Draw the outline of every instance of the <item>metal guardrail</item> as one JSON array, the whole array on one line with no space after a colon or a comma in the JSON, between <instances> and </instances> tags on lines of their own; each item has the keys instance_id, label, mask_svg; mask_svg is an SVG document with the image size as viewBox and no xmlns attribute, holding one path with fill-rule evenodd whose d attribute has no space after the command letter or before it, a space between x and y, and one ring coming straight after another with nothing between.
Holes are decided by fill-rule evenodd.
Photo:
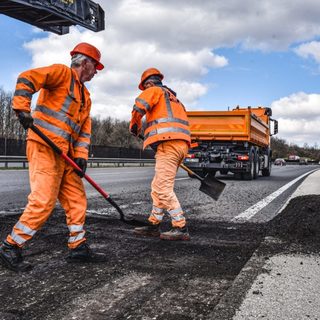
<instances>
[{"instance_id":1,"label":"metal guardrail","mask_svg":"<svg viewBox=\"0 0 320 320\"><path fill-rule=\"evenodd\" d=\"M99 167L103 165L104 164L115 164L113 165L118 167L122 166L125 166L125 164L135 164L140 166L144 166L146 164L151 164L155 163L155 159L148 159L126 158L89 158L88 161L88 165L91 167ZM23 168L27 168L28 159L24 156L0 156L0 164L3 164L4 169L5 168L9 168L9 164L17 164L22 165Z\"/></svg>"}]
</instances>

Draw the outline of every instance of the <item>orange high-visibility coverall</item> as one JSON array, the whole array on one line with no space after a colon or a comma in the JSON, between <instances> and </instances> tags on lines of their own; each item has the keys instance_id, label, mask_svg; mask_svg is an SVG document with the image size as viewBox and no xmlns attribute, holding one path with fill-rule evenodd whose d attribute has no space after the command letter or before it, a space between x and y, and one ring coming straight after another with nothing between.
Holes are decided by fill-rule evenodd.
<instances>
[{"instance_id":1,"label":"orange high-visibility coverall","mask_svg":"<svg viewBox=\"0 0 320 320\"><path fill-rule=\"evenodd\" d=\"M141 119L146 114L146 123L144 147L145 149L148 145L157 146L156 156L155 175L151 185L152 189L151 194L153 201L153 206L149 221L154 224L159 224L162 220L166 210L170 215L173 227L184 227L186 223L184 213L174 192L174 182L178 167L185 157L187 153L190 142L190 134L189 125L185 109L183 105L169 88L162 86L154 86L144 90L136 99L132 114L132 118L130 124L130 130L135 124L140 132L142 126Z\"/></svg>"},{"instance_id":2,"label":"orange high-visibility coverall","mask_svg":"<svg viewBox=\"0 0 320 320\"><path fill-rule=\"evenodd\" d=\"M40 90L38 101L32 115L34 119L34 124L38 127L67 154L74 158L83 158L88 159L88 155L91 133L91 121L90 117L91 101L89 92L79 80L77 73L72 69L64 65L56 64L51 66L29 70L20 74L18 78L13 100L13 110L30 112L30 107L32 95ZM26 208L7 239L9 243L21 246L37 232L49 217L58 198L65 211L70 235L68 243L69 248L73 249L86 240L84 226L87 203L84 186L80 177L74 173L74 169L60 157L39 137L33 131L29 130L27 140L27 156L29 163L29 174L31 191Z\"/></svg>"}]
</instances>

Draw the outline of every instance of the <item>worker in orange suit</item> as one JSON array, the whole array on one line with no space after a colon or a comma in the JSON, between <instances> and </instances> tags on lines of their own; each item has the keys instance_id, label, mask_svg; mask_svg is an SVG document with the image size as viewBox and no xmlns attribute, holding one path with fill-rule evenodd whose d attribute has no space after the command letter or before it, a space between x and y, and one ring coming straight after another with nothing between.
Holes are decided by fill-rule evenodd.
<instances>
[{"instance_id":1,"label":"worker in orange suit","mask_svg":"<svg viewBox=\"0 0 320 320\"><path fill-rule=\"evenodd\" d=\"M91 102L90 95L84 83L91 80L99 70L105 68L100 61L101 57L100 51L89 43L79 43L71 52L71 67L61 64L55 64L45 67L28 70L19 75L16 86L12 106L20 122L25 129L35 125L67 154L72 157L82 171L75 172L71 165L65 162L63 158L58 155L37 135L32 130L28 130L27 143L27 156L29 163L29 173L31 192L28 198L28 203L22 215L0 247L0 261L3 266L15 271L26 271L31 269L32 265L23 261L21 250L25 243L32 238L48 219L55 206L57 198L66 212L66 220L69 231L68 246L70 250L67 258L67 262L99 262L107 260L103 253L96 253L91 250L86 242L84 225L87 203L84 186L81 179L86 170L91 133L91 120L90 116ZM36 106L32 113L30 108L32 95L40 91Z\"/></svg>"},{"instance_id":2,"label":"worker in orange suit","mask_svg":"<svg viewBox=\"0 0 320 320\"><path fill-rule=\"evenodd\" d=\"M153 205L151 213L148 219L149 225L135 228L134 233L138 235L159 237L164 240L190 240L189 234L184 213L176 196L174 190L174 183L177 171L180 164L187 154L188 149L190 145L190 134L189 125L184 105L179 101L174 91L162 84L163 75L157 68L149 68L142 73L139 89L143 91L135 100L129 130L134 136L139 136L142 128L142 117L146 115L146 127L144 131L144 148L149 146L156 151L155 157L156 161L155 168L155 173L151 187L152 188L151 195L153 201ZM172 229L166 232L161 232L160 224L166 212L171 217Z\"/></svg>"}]
</instances>

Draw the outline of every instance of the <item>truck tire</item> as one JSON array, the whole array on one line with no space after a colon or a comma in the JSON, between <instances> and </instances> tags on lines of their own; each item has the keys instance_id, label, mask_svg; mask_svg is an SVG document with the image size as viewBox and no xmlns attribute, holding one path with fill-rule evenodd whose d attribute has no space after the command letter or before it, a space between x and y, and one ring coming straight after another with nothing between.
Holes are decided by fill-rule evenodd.
<instances>
[{"instance_id":1,"label":"truck tire","mask_svg":"<svg viewBox=\"0 0 320 320\"><path fill-rule=\"evenodd\" d=\"M268 163L268 168L266 168L262 169L262 176L267 177L271 175L271 162L270 157Z\"/></svg>"},{"instance_id":2,"label":"truck tire","mask_svg":"<svg viewBox=\"0 0 320 320\"><path fill-rule=\"evenodd\" d=\"M255 150L254 155L254 175L253 179L257 179L259 174L259 159L258 155L257 150Z\"/></svg>"},{"instance_id":3,"label":"truck tire","mask_svg":"<svg viewBox=\"0 0 320 320\"><path fill-rule=\"evenodd\" d=\"M268 156L268 166L267 168L263 168L262 171L262 176L267 177L271 175L271 166L272 168L271 153L269 149Z\"/></svg>"},{"instance_id":4,"label":"truck tire","mask_svg":"<svg viewBox=\"0 0 320 320\"><path fill-rule=\"evenodd\" d=\"M255 154L256 153L252 150L250 158L250 171L248 172L242 173L242 178L245 180L252 180L256 178L257 174L257 162Z\"/></svg>"}]
</instances>

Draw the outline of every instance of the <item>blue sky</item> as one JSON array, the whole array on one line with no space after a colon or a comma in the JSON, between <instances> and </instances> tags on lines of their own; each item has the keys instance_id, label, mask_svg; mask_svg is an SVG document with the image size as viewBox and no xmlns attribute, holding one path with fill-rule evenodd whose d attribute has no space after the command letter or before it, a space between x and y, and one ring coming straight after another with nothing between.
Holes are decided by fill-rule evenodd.
<instances>
[{"instance_id":1,"label":"blue sky","mask_svg":"<svg viewBox=\"0 0 320 320\"><path fill-rule=\"evenodd\" d=\"M209 93L199 100L199 106L208 107L223 108L227 106L233 106L237 104L244 106L249 105L254 106L261 105L270 106L272 102L295 92L302 91L308 93L312 93L319 92L319 75L317 71L318 66L311 60L301 60L295 53L290 50L286 52L252 52L244 51L238 48L216 50L215 52L228 58L229 65L223 68L211 70L202 80L204 83L214 81L216 85L212 87Z\"/></svg>"},{"instance_id":2,"label":"blue sky","mask_svg":"<svg viewBox=\"0 0 320 320\"><path fill-rule=\"evenodd\" d=\"M266 0L262 2L254 0L204 0L196 2L189 0L169 2L164 0L102 0L98 2L106 12L106 30L97 33L77 27L72 27L69 34L61 36L46 32L14 19L0 15L1 61L0 86L7 90L14 90L15 81L19 73L25 69L57 63L69 64L70 58L69 51L79 42L85 41L96 45L102 53L102 60L106 67L88 85L91 91L93 103L92 115L103 117L109 116L128 120L135 97L140 93L137 87L142 71L151 66L158 67L165 75L164 83L172 87L189 110L225 110L239 106L267 106L273 108L273 117L279 120L279 137L290 143L316 145L320 134L320 95L319 90L320 38L320 6L316 0L304 2L296 0Z\"/></svg>"},{"instance_id":3,"label":"blue sky","mask_svg":"<svg viewBox=\"0 0 320 320\"><path fill-rule=\"evenodd\" d=\"M1 29L0 37L2 50L0 52L1 63L0 84L5 90L14 90L15 81L16 81L15 73L22 71L26 68L30 68L32 56L31 53L23 48L23 43L30 41L36 36L39 37L43 37L47 34L44 32L34 34L32 26L18 20L8 17L4 15L0 15L0 31Z\"/></svg>"}]
</instances>

